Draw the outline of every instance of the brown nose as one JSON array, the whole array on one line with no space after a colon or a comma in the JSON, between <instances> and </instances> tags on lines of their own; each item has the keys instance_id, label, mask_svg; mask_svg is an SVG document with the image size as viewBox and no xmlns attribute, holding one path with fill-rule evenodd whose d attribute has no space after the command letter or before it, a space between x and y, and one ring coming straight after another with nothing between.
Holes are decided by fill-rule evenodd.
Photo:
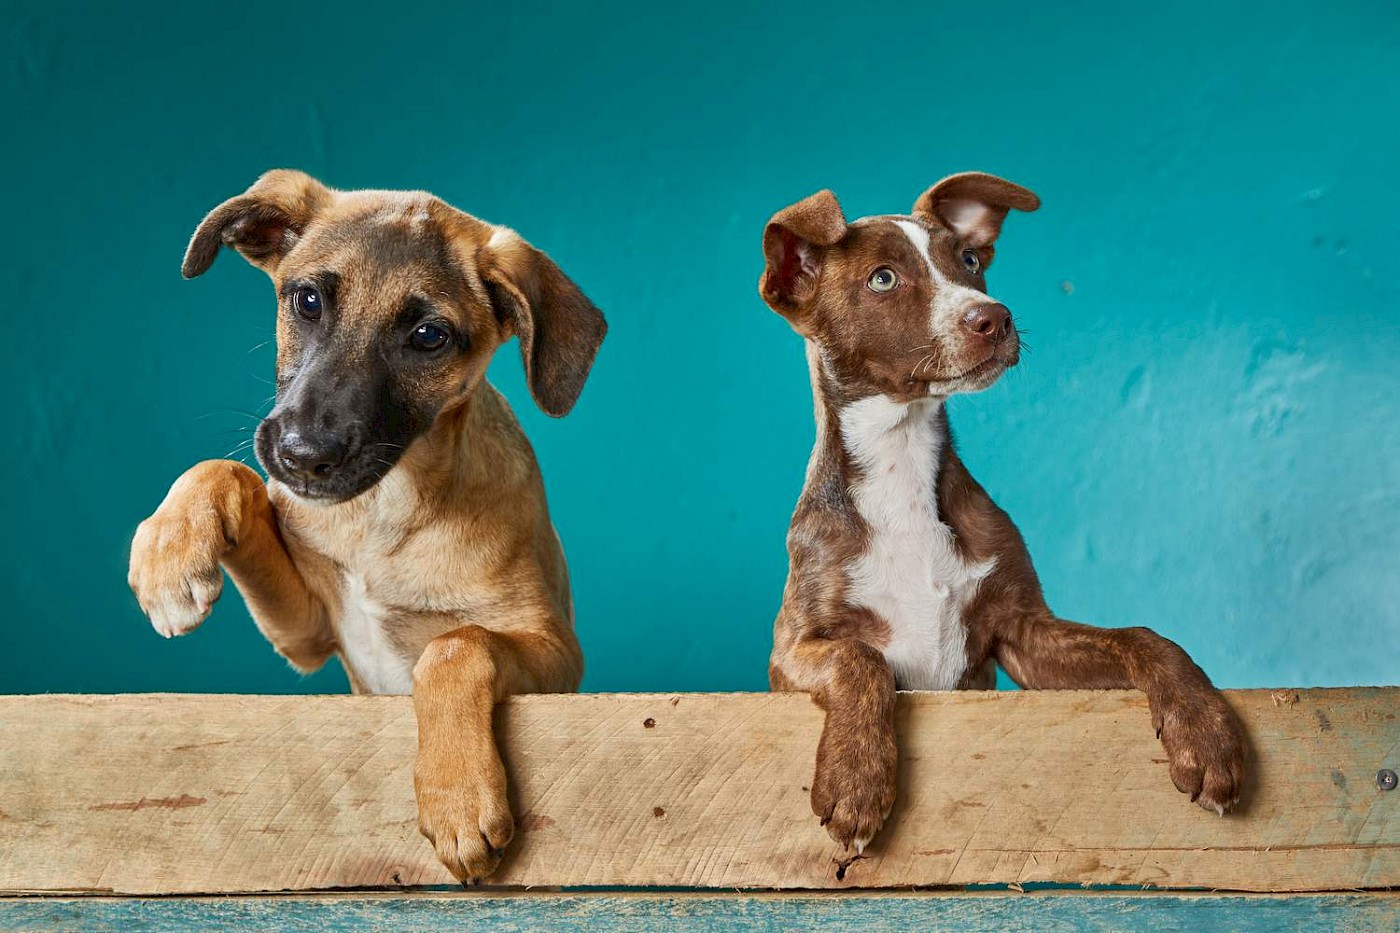
<instances>
[{"instance_id":1,"label":"brown nose","mask_svg":"<svg viewBox=\"0 0 1400 933\"><path fill-rule=\"evenodd\" d=\"M973 308L965 314L962 320L962 326L972 336L989 341L999 340L1007 335L1011 326L1011 314L1003 304L994 303Z\"/></svg>"}]
</instances>

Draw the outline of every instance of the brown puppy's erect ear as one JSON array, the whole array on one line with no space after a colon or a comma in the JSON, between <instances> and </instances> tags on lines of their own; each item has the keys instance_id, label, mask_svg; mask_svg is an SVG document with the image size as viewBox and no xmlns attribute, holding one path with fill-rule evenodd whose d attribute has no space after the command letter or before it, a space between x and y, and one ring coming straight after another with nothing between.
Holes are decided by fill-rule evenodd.
<instances>
[{"instance_id":1,"label":"brown puppy's erect ear","mask_svg":"<svg viewBox=\"0 0 1400 933\"><path fill-rule=\"evenodd\" d=\"M830 190L822 190L776 213L765 227L763 242L766 265L759 284L760 293L766 303L791 320L814 292L820 276L820 254L822 249L838 242L847 234L847 223L838 201Z\"/></svg>"},{"instance_id":2,"label":"brown puppy's erect ear","mask_svg":"<svg viewBox=\"0 0 1400 933\"><path fill-rule=\"evenodd\" d=\"M559 418L569 412L577 400L608 327L601 312L549 257L506 228L497 227L477 256L479 273L487 284L499 316L509 323L519 342L528 385L538 406L548 415Z\"/></svg>"},{"instance_id":3,"label":"brown puppy's erect ear","mask_svg":"<svg viewBox=\"0 0 1400 933\"><path fill-rule=\"evenodd\" d=\"M280 260L295 243L313 216L329 199L331 192L319 182L302 172L293 170L274 170L265 173L243 194L224 202L206 216L193 235L183 259L182 273L186 279L200 275L211 266L221 245L227 245L237 250L252 264L271 274Z\"/></svg>"},{"instance_id":4,"label":"brown puppy's erect ear","mask_svg":"<svg viewBox=\"0 0 1400 933\"><path fill-rule=\"evenodd\" d=\"M990 248L998 236L1004 219L1011 209L1029 212L1038 209L1040 202L1037 196L1028 189L992 175L978 172L966 172L947 177L924 192L916 201L912 213L930 219L953 232L968 245L976 249Z\"/></svg>"}]
</instances>

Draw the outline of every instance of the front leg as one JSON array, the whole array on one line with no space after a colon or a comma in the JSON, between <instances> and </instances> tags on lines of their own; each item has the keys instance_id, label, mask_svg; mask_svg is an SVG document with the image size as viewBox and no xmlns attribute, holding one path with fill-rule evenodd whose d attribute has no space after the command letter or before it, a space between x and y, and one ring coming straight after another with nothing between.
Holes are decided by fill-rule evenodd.
<instances>
[{"instance_id":1,"label":"front leg","mask_svg":"<svg viewBox=\"0 0 1400 933\"><path fill-rule=\"evenodd\" d=\"M546 629L526 632L498 632L471 624L432 640L415 666L413 696L418 725L418 750L414 778L420 830L433 845L440 860L462 883L478 883L495 869L515 829L508 801L506 774L492 730L495 703L515 693L571 691L577 689L582 664L580 651L569 629L556 619Z\"/></svg>"},{"instance_id":2,"label":"front leg","mask_svg":"<svg viewBox=\"0 0 1400 933\"><path fill-rule=\"evenodd\" d=\"M286 550L262 479L245 464L225 460L201 462L187 471L174 484L156 512L139 525L132 543L128 583L156 630L168 638L194 630L209 614L223 587L223 568L228 570L265 638L300 671L318 669L334 650L334 637L323 604L309 591Z\"/></svg>"},{"instance_id":3,"label":"front leg","mask_svg":"<svg viewBox=\"0 0 1400 933\"><path fill-rule=\"evenodd\" d=\"M897 752L894 730L895 684L893 673L879 650L854 638L801 638L789 648L775 653L771 676L774 689L807 691L826 715L818 748L811 792L811 807L834 840L859 854L881 828L895 801Z\"/></svg>"},{"instance_id":4,"label":"front leg","mask_svg":"<svg viewBox=\"0 0 1400 933\"><path fill-rule=\"evenodd\" d=\"M1018 618L1000 633L994 650L997 660L1015 682L1028 689L1139 689L1147 695L1155 729L1168 755L1171 779L1177 788L1203 807L1221 814L1238 802L1243 782L1247 742L1238 718L1204 673L1177 644L1145 628L1103 629L1056 619L1047 613Z\"/></svg>"}]
</instances>

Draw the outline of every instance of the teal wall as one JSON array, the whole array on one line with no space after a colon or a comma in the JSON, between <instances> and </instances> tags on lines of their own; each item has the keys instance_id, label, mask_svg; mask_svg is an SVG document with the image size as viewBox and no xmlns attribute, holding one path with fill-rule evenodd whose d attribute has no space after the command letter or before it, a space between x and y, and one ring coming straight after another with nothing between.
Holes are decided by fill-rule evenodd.
<instances>
[{"instance_id":1,"label":"teal wall","mask_svg":"<svg viewBox=\"0 0 1400 933\"><path fill-rule=\"evenodd\" d=\"M271 390L273 296L264 276L229 255L195 283L178 276L183 245L202 213L271 166L300 167L339 187L423 187L480 216L512 225L555 256L609 315L612 330L578 410L556 423L530 407L512 348L492 368L535 443L572 566L590 690L760 690L785 570L784 535L813 434L801 344L756 298L761 227L773 210L830 185L853 215L901 210L943 173L977 167L1036 189L1045 209L1010 220L991 282L1029 332L1034 352L995 389L952 406L966 461L1023 528L1056 609L1086 622L1151 625L1182 643L1224 685L1396 683L1400 673L1400 195L1400 7L1388 2L1045 5L1041 3L705 5L681 15L664 4L583 4L551 10L507 4L198 3L144 11L10 0L3 14L3 294L0 603L5 609L0 691L339 691L339 669L299 679L263 643L231 588L202 630L169 643L151 632L124 586L128 536L185 466L233 448Z\"/></svg>"}]
</instances>

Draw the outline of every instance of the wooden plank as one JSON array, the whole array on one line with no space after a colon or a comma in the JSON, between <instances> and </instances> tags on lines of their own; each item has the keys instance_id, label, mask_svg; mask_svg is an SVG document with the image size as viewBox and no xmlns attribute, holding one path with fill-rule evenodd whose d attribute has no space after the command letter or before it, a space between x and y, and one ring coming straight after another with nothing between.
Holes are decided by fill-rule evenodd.
<instances>
[{"instance_id":1,"label":"wooden plank","mask_svg":"<svg viewBox=\"0 0 1400 933\"><path fill-rule=\"evenodd\" d=\"M924 928L951 931L1035 931L1039 933L1140 929L1163 933L1209 930L1261 931L1346 929L1350 933L1390 933L1400 927L1400 895L1384 894L1209 895L1105 893L1093 894L848 894L743 895L739 894L615 894L328 896L253 896L210 898L0 898L0 933L52 930L176 933L202 929L264 929L290 933L384 929L399 931L479 930L497 933L594 930L683 933L724 929L775 931L811 929L873 933Z\"/></svg>"},{"instance_id":2,"label":"wooden plank","mask_svg":"<svg viewBox=\"0 0 1400 933\"><path fill-rule=\"evenodd\" d=\"M900 804L874 846L837 879L837 850L809 812L807 790L821 715L800 694L528 696L503 704L499 721L514 789L518 837L495 880L504 885L760 888L887 887L1046 882L1281 891L1400 887L1400 793L1376 787L1377 768L1400 769L1400 688L1229 693L1252 735L1258 760L1245 811L1222 819L1192 806L1172 788L1140 694L1126 692L902 694L898 719L903 754ZM451 879L416 832L411 783L415 721L404 697L17 696L0 699L0 891L150 894L244 892L449 884Z\"/></svg>"}]
</instances>

